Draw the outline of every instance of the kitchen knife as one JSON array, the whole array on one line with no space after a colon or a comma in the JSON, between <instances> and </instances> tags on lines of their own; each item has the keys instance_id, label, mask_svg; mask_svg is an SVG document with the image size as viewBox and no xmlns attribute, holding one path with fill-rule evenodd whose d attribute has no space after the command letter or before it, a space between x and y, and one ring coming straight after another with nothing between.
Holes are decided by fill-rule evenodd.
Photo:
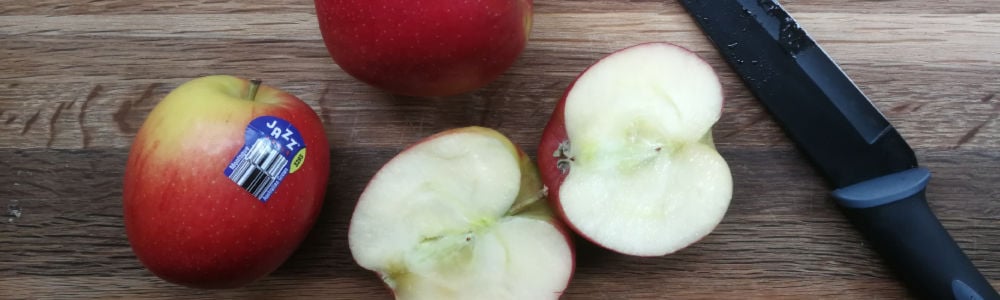
<instances>
[{"instance_id":1,"label":"kitchen knife","mask_svg":"<svg viewBox=\"0 0 1000 300\"><path fill-rule=\"evenodd\" d=\"M833 195L845 214L870 242L916 296L928 299L1000 299L1000 297L957 245L928 207L924 192L930 176L929 170L918 166L914 152L871 102L775 0L680 0L725 59L820 172L835 188Z\"/></svg>"}]
</instances>

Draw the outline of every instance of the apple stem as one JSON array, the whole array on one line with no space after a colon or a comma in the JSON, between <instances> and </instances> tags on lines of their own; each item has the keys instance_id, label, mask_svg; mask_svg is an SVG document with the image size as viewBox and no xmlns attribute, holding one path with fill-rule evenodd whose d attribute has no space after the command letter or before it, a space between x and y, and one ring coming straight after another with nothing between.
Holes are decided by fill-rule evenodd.
<instances>
[{"instance_id":1,"label":"apple stem","mask_svg":"<svg viewBox=\"0 0 1000 300\"><path fill-rule=\"evenodd\" d=\"M254 101L259 88L262 82L260 79L251 79L250 82L248 93L248 100L253 101Z\"/></svg>"},{"instance_id":2,"label":"apple stem","mask_svg":"<svg viewBox=\"0 0 1000 300\"><path fill-rule=\"evenodd\" d=\"M510 216L516 215L527 209L529 207L537 203L541 200L545 199L548 193L548 187L543 186L533 197L525 201L516 201L514 205L508 210L507 215Z\"/></svg>"}]
</instances>

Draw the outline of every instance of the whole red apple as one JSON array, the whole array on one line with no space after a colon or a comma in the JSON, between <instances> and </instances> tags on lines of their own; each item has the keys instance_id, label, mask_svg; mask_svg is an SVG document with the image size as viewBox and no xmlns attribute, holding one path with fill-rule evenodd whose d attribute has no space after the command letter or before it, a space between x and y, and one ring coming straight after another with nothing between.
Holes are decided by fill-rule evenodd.
<instances>
[{"instance_id":1,"label":"whole red apple","mask_svg":"<svg viewBox=\"0 0 1000 300\"><path fill-rule=\"evenodd\" d=\"M315 0L318 22L326 46L334 60L344 71L361 81L396 94L416 96L443 96L464 93L481 87L494 80L511 66L523 50L530 32L532 16L532 0L485 0L475 1L429 0L416 2L408 0Z\"/></svg>"},{"instance_id":2,"label":"whole red apple","mask_svg":"<svg viewBox=\"0 0 1000 300\"><path fill-rule=\"evenodd\" d=\"M272 272L290 256L310 230L322 206L329 170L329 147L320 119L309 106L294 96L277 89L231 76L210 76L189 81L169 93L153 110L144 122L132 144L125 172L123 199L126 231L134 253L151 272L169 282L200 288L227 288L245 285Z\"/></svg>"}]
</instances>

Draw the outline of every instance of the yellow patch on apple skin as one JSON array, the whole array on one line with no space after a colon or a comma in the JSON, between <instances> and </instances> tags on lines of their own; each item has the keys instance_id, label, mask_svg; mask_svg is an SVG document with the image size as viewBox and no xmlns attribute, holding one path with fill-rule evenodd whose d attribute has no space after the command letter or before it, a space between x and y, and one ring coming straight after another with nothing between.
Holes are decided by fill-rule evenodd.
<instances>
[{"instance_id":1,"label":"yellow patch on apple skin","mask_svg":"<svg viewBox=\"0 0 1000 300\"><path fill-rule=\"evenodd\" d=\"M293 158L291 161L290 167L289 174L293 173L299 169L303 164L306 156L306 148L302 148Z\"/></svg>"},{"instance_id":2,"label":"yellow patch on apple skin","mask_svg":"<svg viewBox=\"0 0 1000 300\"><path fill-rule=\"evenodd\" d=\"M232 122L244 125L248 124L254 116L262 114L264 104L270 105L272 101L277 101L278 90L267 86L261 86L254 101L250 101L247 96L249 82L236 77L223 75L215 75L194 79L179 86L172 91L153 109L140 129L139 136L146 136L141 145L133 145L152 152L146 153L152 157L173 156L184 148L195 147L208 152L223 151L235 153L242 144L242 139L229 147L206 147L186 141L194 134L199 140L210 141L229 140L234 136L242 136L244 133L240 126L231 126Z\"/></svg>"}]
</instances>

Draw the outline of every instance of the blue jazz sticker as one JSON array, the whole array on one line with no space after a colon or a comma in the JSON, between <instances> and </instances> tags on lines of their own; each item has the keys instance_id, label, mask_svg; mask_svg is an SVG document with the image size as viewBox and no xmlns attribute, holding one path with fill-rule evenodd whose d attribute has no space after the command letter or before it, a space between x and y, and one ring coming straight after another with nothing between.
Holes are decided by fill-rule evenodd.
<instances>
[{"instance_id":1,"label":"blue jazz sticker","mask_svg":"<svg viewBox=\"0 0 1000 300\"><path fill-rule=\"evenodd\" d=\"M261 201L266 203L269 198L288 174L293 173L299 169L304 162L306 151L306 146L300 132L286 120L271 116L261 116L251 121L248 125L245 132L245 144L225 169L224 174L231 180Z\"/></svg>"}]
</instances>

